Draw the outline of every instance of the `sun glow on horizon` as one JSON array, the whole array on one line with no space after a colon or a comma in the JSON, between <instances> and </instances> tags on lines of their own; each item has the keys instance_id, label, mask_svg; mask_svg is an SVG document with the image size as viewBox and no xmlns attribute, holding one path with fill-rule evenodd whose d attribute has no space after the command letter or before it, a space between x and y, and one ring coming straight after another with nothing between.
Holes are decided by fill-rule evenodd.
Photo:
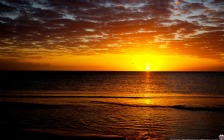
<instances>
[{"instance_id":1,"label":"sun glow on horizon","mask_svg":"<svg viewBox=\"0 0 224 140\"><path fill-rule=\"evenodd\" d=\"M203 58L199 58L188 55L176 55L154 54L144 54L135 52L137 54L107 54L101 55L103 54L93 55L83 55L77 56L65 54L60 57L52 56L47 56L41 59L35 60L37 59L22 59L24 60L19 62L24 65L28 65L30 67L19 67L15 70L58 70L91 71L112 71L110 70L117 71L144 71L148 72L153 71L193 71L199 70L197 71L214 70L220 70L219 67L222 63L213 59ZM49 65L42 65L40 64L45 63ZM36 63L40 65L32 65Z\"/></svg>"},{"instance_id":2,"label":"sun glow on horizon","mask_svg":"<svg viewBox=\"0 0 224 140\"><path fill-rule=\"evenodd\" d=\"M150 65L148 63L146 66L146 71L150 71Z\"/></svg>"}]
</instances>

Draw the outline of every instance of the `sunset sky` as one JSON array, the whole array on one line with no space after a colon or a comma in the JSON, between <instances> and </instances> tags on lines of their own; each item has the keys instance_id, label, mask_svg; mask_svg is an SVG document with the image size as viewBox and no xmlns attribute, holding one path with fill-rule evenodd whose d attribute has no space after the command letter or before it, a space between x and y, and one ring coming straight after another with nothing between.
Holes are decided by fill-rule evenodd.
<instances>
[{"instance_id":1,"label":"sunset sky","mask_svg":"<svg viewBox=\"0 0 224 140\"><path fill-rule=\"evenodd\" d=\"M152 71L224 71L224 0L0 0L0 70L85 70L89 71L93 70L100 71L142 71L149 69Z\"/></svg>"}]
</instances>

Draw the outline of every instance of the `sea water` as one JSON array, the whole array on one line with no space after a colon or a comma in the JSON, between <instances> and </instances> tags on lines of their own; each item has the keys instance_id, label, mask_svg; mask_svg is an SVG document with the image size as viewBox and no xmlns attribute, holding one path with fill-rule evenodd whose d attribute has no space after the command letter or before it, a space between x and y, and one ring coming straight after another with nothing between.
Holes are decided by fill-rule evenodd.
<instances>
[{"instance_id":1,"label":"sea water","mask_svg":"<svg viewBox=\"0 0 224 140\"><path fill-rule=\"evenodd\" d=\"M224 133L224 73L220 72L70 72L34 71L30 72L24 71L15 71L7 72L2 71L0 74L0 125L1 129L9 128L26 129L59 130L84 134L120 135L128 139L217 139L219 135Z\"/></svg>"}]
</instances>

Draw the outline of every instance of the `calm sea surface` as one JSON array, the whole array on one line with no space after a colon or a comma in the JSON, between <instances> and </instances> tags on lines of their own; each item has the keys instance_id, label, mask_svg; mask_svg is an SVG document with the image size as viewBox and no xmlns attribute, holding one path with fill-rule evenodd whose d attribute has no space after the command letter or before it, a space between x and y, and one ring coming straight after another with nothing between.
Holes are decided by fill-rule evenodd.
<instances>
[{"instance_id":1,"label":"calm sea surface","mask_svg":"<svg viewBox=\"0 0 224 140\"><path fill-rule=\"evenodd\" d=\"M224 73L220 72L0 72L0 129L9 128L25 129L58 130L88 134L93 134L118 135L126 137L128 139L175 139L179 138L196 139L200 138L209 139L217 139L219 135L224 133Z\"/></svg>"}]
</instances>

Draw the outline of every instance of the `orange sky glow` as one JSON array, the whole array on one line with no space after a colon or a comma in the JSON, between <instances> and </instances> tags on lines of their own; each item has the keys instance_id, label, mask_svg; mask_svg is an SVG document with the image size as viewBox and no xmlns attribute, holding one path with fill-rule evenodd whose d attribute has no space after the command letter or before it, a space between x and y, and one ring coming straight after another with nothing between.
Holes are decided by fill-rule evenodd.
<instances>
[{"instance_id":1,"label":"orange sky glow","mask_svg":"<svg viewBox=\"0 0 224 140\"><path fill-rule=\"evenodd\" d=\"M47 0L43 1L40 0L27 2L23 1L14 1L4 0L0 2L0 39L0 70L63 70L86 71L143 71L147 70L154 71L224 71L224 2L221 0L84 0L68 1L64 0L60 1Z\"/></svg>"}]
</instances>

